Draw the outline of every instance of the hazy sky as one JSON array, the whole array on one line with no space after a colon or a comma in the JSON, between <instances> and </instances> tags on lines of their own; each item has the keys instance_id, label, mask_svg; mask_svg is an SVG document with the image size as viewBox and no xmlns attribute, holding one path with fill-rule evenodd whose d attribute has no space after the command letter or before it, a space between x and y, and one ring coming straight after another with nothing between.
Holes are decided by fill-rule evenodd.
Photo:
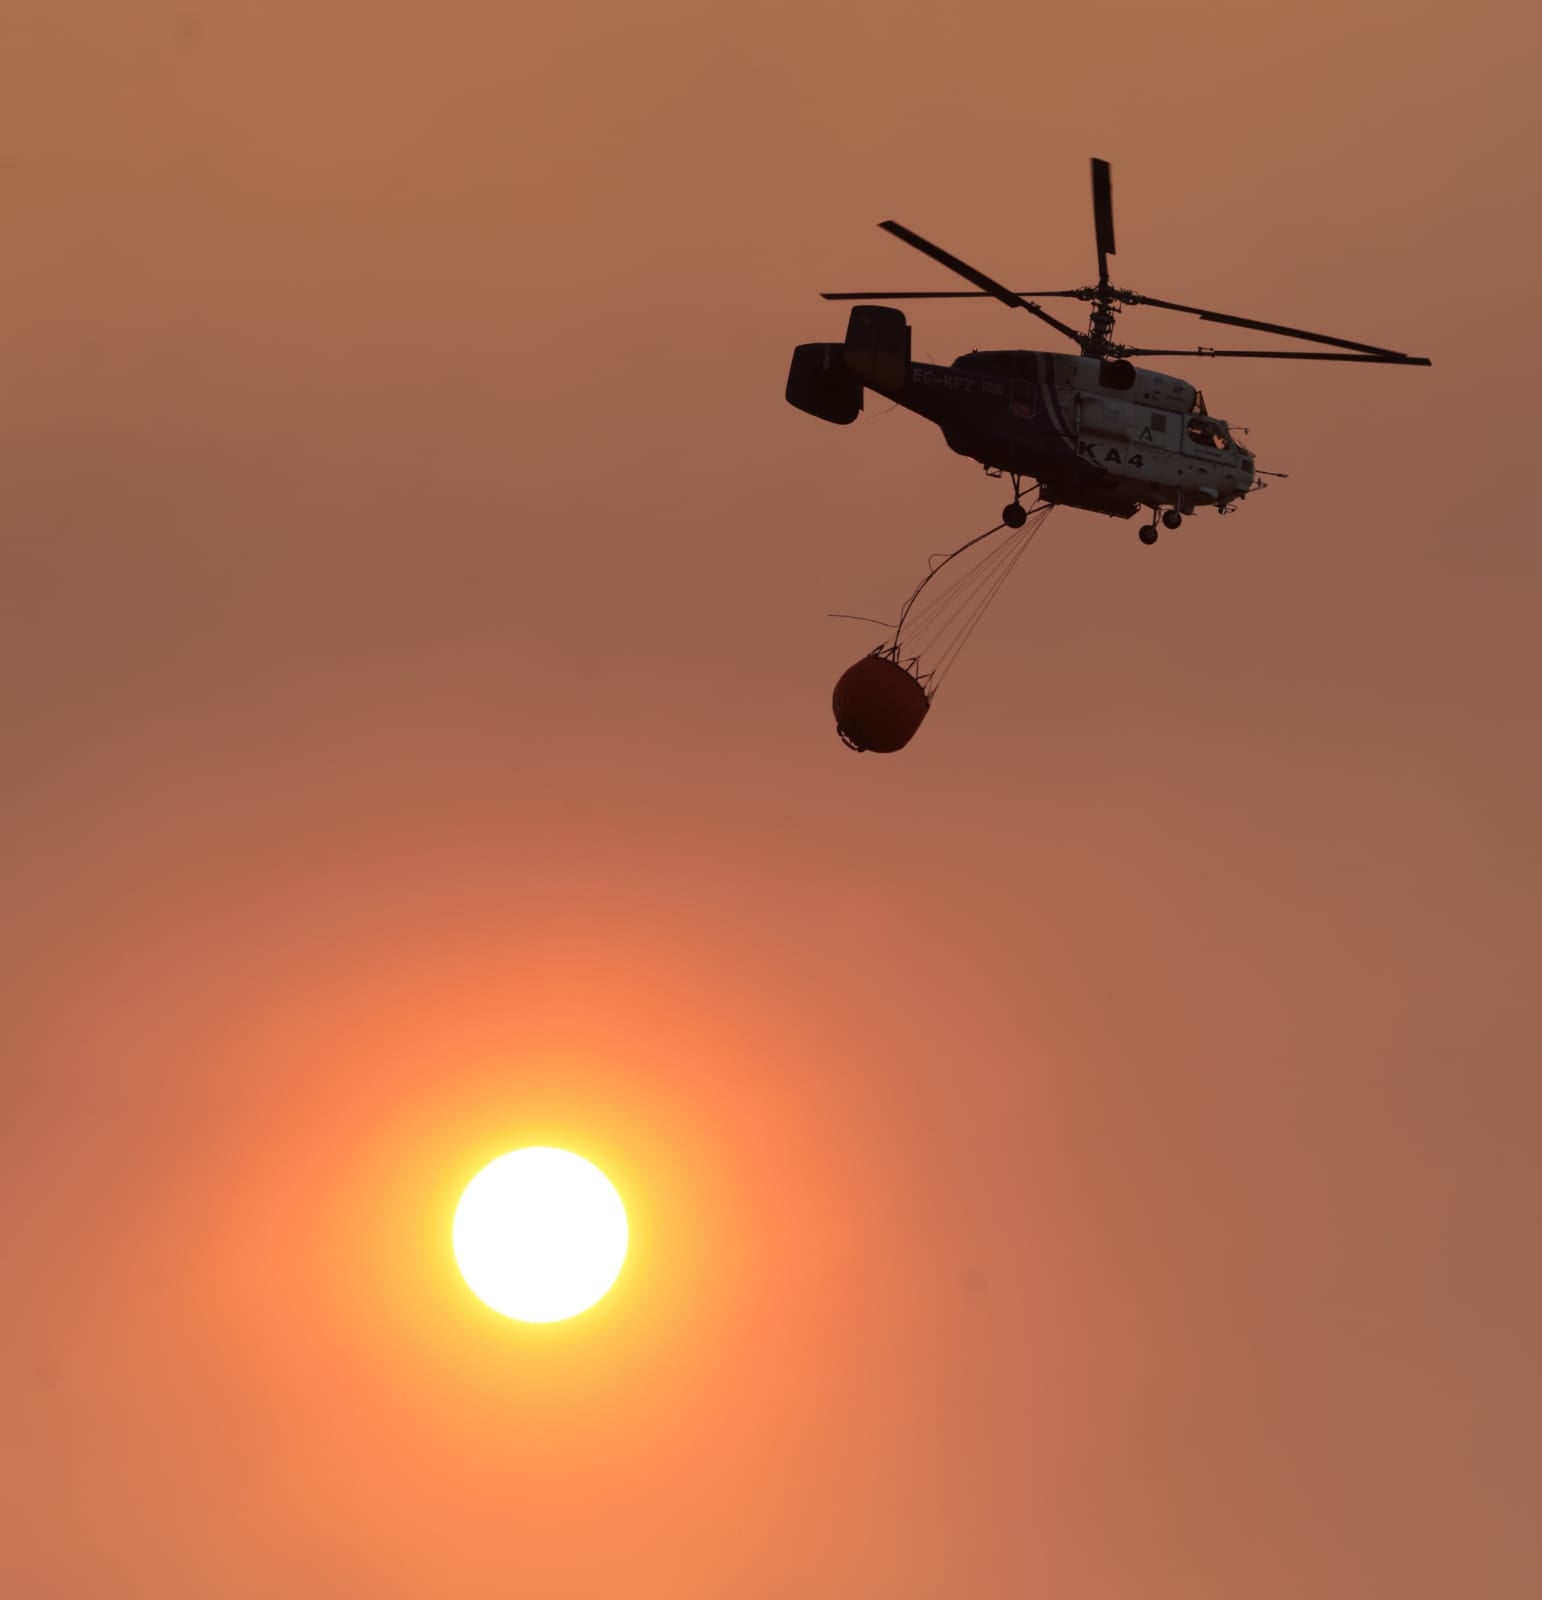
<instances>
[{"instance_id":1,"label":"hazy sky","mask_svg":"<svg viewBox=\"0 0 1542 1600\"><path fill-rule=\"evenodd\" d=\"M1510 0L1420 5L624 4L10 1L0 18L0 883L0 1596L55 1597L852 1597L1093 1600L1532 1600L1542 1589L1542 1284L1538 546L1539 23ZM876 634L826 612L891 613L927 559L994 522L1002 490L903 411L829 428L783 402L791 346L842 335L818 289L949 282L872 225L891 215L1014 284L1078 284L1095 275L1088 156L1112 160L1120 284L1431 356L1434 369L1174 361L1285 479L1226 521L1203 515L1144 550L1131 523L1056 511L902 755L855 757L835 739L828 691ZM586 1319L532 1331L485 1312L455 1276L448 1222L461 1186L493 1154L532 1141L571 1145L607 1168L631 1208L634 1250L616 1291ZM1026 317L970 302L914 309L918 354L1045 343ZM1199 325L1136 310L1120 326L1143 344L1192 341Z\"/></svg>"}]
</instances>

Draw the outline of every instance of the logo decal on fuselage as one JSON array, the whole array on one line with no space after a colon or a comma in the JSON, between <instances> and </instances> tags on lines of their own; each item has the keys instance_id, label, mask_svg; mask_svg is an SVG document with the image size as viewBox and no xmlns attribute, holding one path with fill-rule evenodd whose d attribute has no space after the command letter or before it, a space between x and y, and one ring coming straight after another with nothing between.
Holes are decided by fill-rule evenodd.
<instances>
[{"instance_id":1,"label":"logo decal on fuselage","mask_svg":"<svg viewBox=\"0 0 1542 1600\"><path fill-rule=\"evenodd\" d=\"M1143 455L1137 452L1131 455L1126 463L1117 448L1108 447L1102 459L1103 462L1140 468L1144 466ZM1080 440L1077 446L1077 455L1095 463L1098 459L1092 446L1088 441Z\"/></svg>"}]
</instances>

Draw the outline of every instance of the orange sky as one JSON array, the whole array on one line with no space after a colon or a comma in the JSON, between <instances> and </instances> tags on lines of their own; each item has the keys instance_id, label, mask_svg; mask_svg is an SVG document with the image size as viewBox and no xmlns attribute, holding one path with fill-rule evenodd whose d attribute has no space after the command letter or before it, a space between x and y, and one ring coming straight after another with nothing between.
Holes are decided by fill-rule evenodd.
<instances>
[{"instance_id":1,"label":"orange sky","mask_svg":"<svg viewBox=\"0 0 1542 1600\"><path fill-rule=\"evenodd\" d=\"M0 925L0 1596L840 1598L1106 1600L1530 1600L1542 1590L1542 1293L1536 1280L1542 646L1537 643L1538 23L1509 3L1033 8L1014 4L563 5L270 0L209 5L12 0L0 22L0 751L6 915ZM994 522L1002 491L903 412L827 428L782 401L790 347L843 330L818 289L948 281L872 225L892 215L1013 283L1080 283L1095 273L1086 162L1112 160L1120 284L1429 355L1434 369L1173 362L1289 481L1142 550L1132 524L1058 511L990 613L907 752L856 758L835 740L828 690L875 636L826 612L892 613L927 558ZM455 1279L448 1224L460 1186L491 1155L525 1142L568 1143L607 1167L633 1214L630 1265L599 1311L563 1328L522 1329L480 1309ZM968 304L915 309L917 354L1044 341L1009 310ZM1133 311L1122 327L1146 344L1194 338L1194 324Z\"/></svg>"}]
</instances>

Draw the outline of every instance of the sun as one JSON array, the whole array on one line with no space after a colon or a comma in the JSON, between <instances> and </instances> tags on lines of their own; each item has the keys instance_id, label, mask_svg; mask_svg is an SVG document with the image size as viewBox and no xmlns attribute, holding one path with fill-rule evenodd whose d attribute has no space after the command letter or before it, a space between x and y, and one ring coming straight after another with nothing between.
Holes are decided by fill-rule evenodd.
<instances>
[{"instance_id":1,"label":"sun","mask_svg":"<svg viewBox=\"0 0 1542 1600\"><path fill-rule=\"evenodd\" d=\"M478 1172L463 1192L453 1220L452 1241L456 1261L469 1288L490 1308L515 1320L538 1323L566 1320L590 1308L608 1292L621 1270L628 1246L628 1223L621 1197L604 1173L579 1155L549 1147L527 1147L503 1155Z\"/></svg>"}]
</instances>

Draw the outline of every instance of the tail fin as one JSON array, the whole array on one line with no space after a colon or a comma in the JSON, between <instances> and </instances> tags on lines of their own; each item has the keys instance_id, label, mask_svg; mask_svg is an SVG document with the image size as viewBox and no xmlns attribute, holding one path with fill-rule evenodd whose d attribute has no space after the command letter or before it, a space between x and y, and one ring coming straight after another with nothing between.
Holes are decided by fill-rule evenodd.
<instances>
[{"instance_id":1,"label":"tail fin","mask_svg":"<svg viewBox=\"0 0 1542 1600\"><path fill-rule=\"evenodd\" d=\"M846 365L869 387L889 398L897 399L908 379L911 356L911 331L903 312L890 307L858 304L851 310L844 346Z\"/></svg>"},{"instance_id":2,"label":"tail fin","mask_svg":"<svg viewBox=\"0 0 1542 1600\"><path fill-rule=\"evenodd\" d=\"M844 425L853 422L863 409L862 381L844 362L842 345L829 343L803 344L795 348L786 385L786 400L795 407L831 423Z\"/></svg>"}]
</instances>

